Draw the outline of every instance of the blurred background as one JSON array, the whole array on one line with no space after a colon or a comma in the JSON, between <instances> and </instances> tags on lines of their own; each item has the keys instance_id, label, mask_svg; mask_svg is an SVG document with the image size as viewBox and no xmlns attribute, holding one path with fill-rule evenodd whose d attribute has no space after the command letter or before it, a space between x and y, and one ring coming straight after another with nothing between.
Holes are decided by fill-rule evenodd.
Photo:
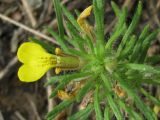
<instances>
[{"instance_id":1,"label":"blurred background","mask_svg":"<svg viewBox=\"0 0 160 120\"><path fill-rule=\"evenodd\" d=\"M17 59L16 54L18 46L22 43L28 40L29 37L34 36L42 40L50 43L56 46L54 38L50 37L46 31L42 26L51 26L56 32L57 27L54 9L53 10L52 0L0 0L0 120L44 120L46 113L52 109L57 102L56 100L49 100L48 97L53 88L49 87L44 87L44 83L47 77L49 77L49 72L47 75L37 82L31 83L24 83L19 81L17 75L18 68L21 64ZM140 30L148 23L153 31L156 28L160 27L160 0L143 0L143 11L139 25L138 25L136 33L139 34ZM108 38L117 20L111 8L110 0L106 0L105 15L105 29L106 39ZM91 4L93 2L90 0L61 0L62 4L63 4L74 14L75 9L81 11ZM114 0L120 7L127 6L129 11L128 14L127 22L130 23L132 17L137 4L138 0ZM148 55L151 56L156 54L160 54L160 34L152 44L148 52ZM156 97L159 91L160 91L158 87L152 86L147 86L147 89ZM65 117L61 118L57 116L57 120L65 120ZM92 18L90 22L94 22ZM94 120L92 117L89 119Z\"/></svg>"}]
</instances>

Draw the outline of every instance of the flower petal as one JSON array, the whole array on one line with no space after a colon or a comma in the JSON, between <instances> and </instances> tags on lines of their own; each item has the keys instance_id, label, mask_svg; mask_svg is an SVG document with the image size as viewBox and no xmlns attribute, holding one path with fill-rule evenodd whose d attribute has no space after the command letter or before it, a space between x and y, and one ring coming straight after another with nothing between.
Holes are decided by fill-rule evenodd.
<instances>
[{"instance_id":1,"label":"flower petal","mask_svg":"<svg viewBox=\"0 0 160 120\"><path fill-rule=\"evenodd\" d=\"M81 28L85 33L86 34L91 38L93 39L94 38L93 31L93 27L89 25L86 21L86 19L91 13L91 11L93 7L92 5L88 7L79 15L79 16L77 20L77 22Z\"/></svg>"},{"instance_id":2,"label":"flower petal","mask_svg":"<svg viewBox=\"0 0 160 120\"><path fill-rule=\"evenodd\" d=\"M38 58L43 57L47 57L52 56L51 54L47 53L45 49L38 44L31 42L26 42L22 44L19 48L17 54L19 60L23 63L28 63L34 61Z\"/></svg>"},{"instance_id":3,"label":"flower petal","mask_svg":"<svg viewBox=\"0 0 160 120\"><path fill-rule=\"evenodd\" d=\"M88 7L79 15L79 16L77 20L77 21L79 25L83 24L85 20L90 14L92 9L92 5Z\"/></svg>"},{"instance_id":4,"label":"flower petal","mask_svg":"<svg viewBox=\"0 0 160 120\"><path fill-rule=\"evenodd\" d=\"M48 70L50 67L48 66L34 66L29 64L25 64L21 66L18 71L18 76L21 81L26 82L32 82L36 81L42 77Z\"/></svg>"}]
</instances>

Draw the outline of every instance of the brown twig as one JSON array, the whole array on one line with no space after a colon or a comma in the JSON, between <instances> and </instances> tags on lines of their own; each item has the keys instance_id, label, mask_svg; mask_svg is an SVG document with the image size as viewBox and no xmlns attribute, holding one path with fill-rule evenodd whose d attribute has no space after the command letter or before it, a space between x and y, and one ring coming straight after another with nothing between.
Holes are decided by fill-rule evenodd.
<instances>
[{"instance_id":1,"label":"brown twig","mask_svg":"<svg viewBox=\"0 0 160 120\"><path fill-rule=\"evenodd\" d=\"M48 101L48 112L50 112L52 110L56 103L55 103L54 99L49 99L50 94L51 95L53 88L52 90L52 86L47 86L46 89ZM50 72L51 71L47 72L46 78L49 79L51 76Z\"/></svg>"},{"instance_id":2,"label":"brown twig","mask_svg":"<svg viewBox=\"0 0 160 120\"><path fill-rule=\"evenodd\" d=\"M39 24L41 24L47 19L45 18L49 18L48 17L51 13L53 7L51 3L53 2L50 0L45 0L43 4L44 8L43 6L43 11L42 11L38 21Z\"/></svg>"},{"instance_id":3,"label":"brown twig","mask_svg":"<svg viewBox=\"0 0 160 120\"><path fill-rule=\"evenodd\" d=\"M12 53L15 53L17 49L19 40L18 37L23 33L23 29L21 28L17 29L19 30L15 30L11 39L10 45L10 49Z\"/></svg>"},{"instance_id":4,"label":"brown twig","mask_svg":"<svg viewBox=\"0 0 160 120\"><path fill-rule=\"evenodd\" d=\"M15 113L14 113L19 120L27 120L19 113L21 112L15 111ZM1 120L1 119L0 118L0 120Z\"/></svg>"},{"instance_id":5,"label":"brown twig","mask_svg":"<svg viewBox=\"0 0 160 120\"><path fill-rule=\"evenodd\" d=\"M13 24L31 33L37 36L49 41L53 43L58 45L58 43L52 38L48 36L47 36L44 34L40 32L28 27L23 24L13 20L12 19L8 17L3 15L4 14L0 14L0 18L3 20Z\"/></svg>"},{"instance_id":6,"label":"brown twig","mask_svg":"<svg viewBox=\"0 0 160 120\"><path fill-rule=\"evenodd\" d=\"M4 120L3 116L0 110L0 120Z\"/></svg>"},{"instance_id":7,"label":"brown twig","mask_svg":"<svg viewBox=\"0 0 160 120\"><path fill-rule=\"evenodd\" d=\"M33 28L34 27L37 25L37 22L35 18L32 13L32 10L30 6L27 1L28 0L21 0L24 7L24 9L26 12L28 16L28 18L29 18Z\"/></svg>"},{"instance_id":8,"label":"brown twig","mask_svg":"<svg viewBox=\"0 0 160 120\"><path fill-rule=\"evenodd\" d=\"M160 0L158 0L156 7L157 11L159 9L160 5Z\"/></svg>"}]
</instances>

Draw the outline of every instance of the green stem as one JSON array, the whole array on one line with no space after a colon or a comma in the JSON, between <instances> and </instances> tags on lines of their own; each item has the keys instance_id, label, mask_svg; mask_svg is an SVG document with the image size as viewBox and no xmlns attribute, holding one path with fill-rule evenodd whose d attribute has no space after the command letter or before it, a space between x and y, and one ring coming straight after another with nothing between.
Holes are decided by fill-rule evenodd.
<instances>
[{"instance_id":1,"label":"green stem","mask_svg":"<svg viewBox=\"0 0 160 120\"><path fill-rule=\"evenodd\" d=\"M81 64L81 60L77 57L70 56L66 56L64 57L58 56L57 59L57 66L55 67L69 68L76 68L74 69L79 68L80 64Z\"/></svg>"}]
</instances>

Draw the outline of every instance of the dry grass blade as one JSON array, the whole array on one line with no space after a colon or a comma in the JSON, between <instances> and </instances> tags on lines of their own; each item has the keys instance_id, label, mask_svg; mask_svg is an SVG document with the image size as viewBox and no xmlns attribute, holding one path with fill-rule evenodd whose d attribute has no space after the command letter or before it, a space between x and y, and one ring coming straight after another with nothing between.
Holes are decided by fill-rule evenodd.
<instances>
[{"instance_id":1,"label":"dry grass blade","mask_svg":"<svg viewBox=\"0 0 160 120\"><path fill-rule=\"evenodd\" d=\"M0 14L0 18L3 20L15 25L33 34L39 37L51 42L58 45L58 44L54 39L50 37L45 35L42 33L38 31L28 27L29 26L26 26L23 24L13 20L12 19L8 17L3 15L4 14Z\"/></svg>"},{"instance_id":2,"label":"dry grass blade","mask_svg":"<svg viewBox=\"0 0 160 120\"><path fill-rule=\"evenodd\" d=\"M27 14L29 19L30 19L32 26L33 27L35 27L37 24L37 22L33 14L32 15L32 10L30 6L27 1L28 0L21 0L23 4L24 8L24 10L25 10Z\"/></svg>"}]
</instances>

